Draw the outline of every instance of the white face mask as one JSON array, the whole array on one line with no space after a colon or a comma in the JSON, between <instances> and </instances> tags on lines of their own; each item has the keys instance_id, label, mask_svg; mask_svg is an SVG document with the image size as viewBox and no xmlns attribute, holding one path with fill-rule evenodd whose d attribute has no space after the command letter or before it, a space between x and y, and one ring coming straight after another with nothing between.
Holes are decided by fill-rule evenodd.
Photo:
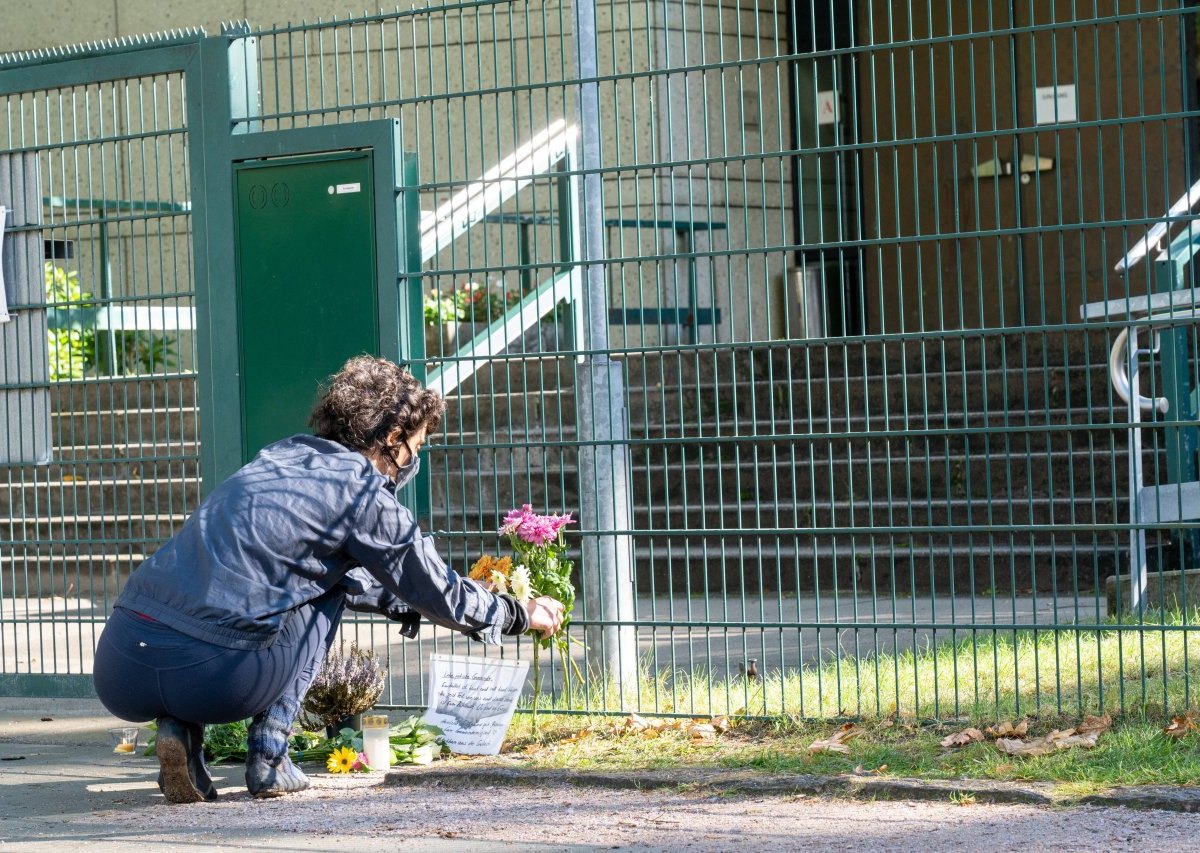
<instances>
[{"instance_id":1,"label":"white face mask","mask_svg":"<svg viewBox=\"0 0 1200 853\"><path fill-rule=\"evenodd\" d=\"M420 469L420 465L421 461L419 455L413 451L406 441L404 445L409 451L410 457L408 461L403 465L397 465L398 469L394 481L394 492L398 499L401 491L401 490L415 478Z\"/></svg>"},{"instance_id":2,"label":"white face mask","mask_svg":"<svg viewBox=\"0 0 1200 853\"><path fill-rule=\"evenodd\" d=\"M404 466L400 466L395 479L395 493L398 499L401 490L415 478L419 471L421 460L419 456L413 455L410 459Z\"/></svg>"}]
</instances>

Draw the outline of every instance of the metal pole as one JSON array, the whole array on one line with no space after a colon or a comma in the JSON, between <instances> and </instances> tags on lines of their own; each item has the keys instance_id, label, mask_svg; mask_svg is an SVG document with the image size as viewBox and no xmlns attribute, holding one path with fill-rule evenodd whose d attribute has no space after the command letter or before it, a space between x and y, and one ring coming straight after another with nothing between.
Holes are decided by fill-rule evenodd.
<instances>
[{"instance_id":1,"label":"metal pole","mask_svg":"<svg viewBox=\"0 0 1200 853\"><path fill-rule=\"evenodd\" d=\"M51 461L52 445L48 375L46 289L43 265L43 224L42 183L38 154L27 153L0 153L0 204L7 208L3 249L0 253L0 280L5 286L10 320L0 324L0 382L6 387L0 391L0 465L45 464Z\"/></svg>"},{"instance_id":2,"label":"metal pole","mask_svg":"<svg viewBox=\"0 0 1200 853\"><path fill-rule=\"evenodd\" d=\"M595 0L576 0L574 8L573 48L577 81L578 119L582 151L582 195L584 284L582 290L585 323L583 341L590 356L577 366L577 401L581 530L585 533L583 551L583 617L590 622L607 623L589 627L586 633L590 665L599 657L599 667L588 667L617 684L622 708L636 704L638 662L635 611L632 537L626 532L632 528L631 496L628 451L628 416L624 403L623 363L609 359L608 297L605 274L604 215L600 121Z\"/></svg>"},{"instance_id":3,"label":"metal pole","mask_svg":"<svg viewBox=\"0 0 1200 853\"><path fill-rule=\"evenodd\" d=\"M1140 394L1140 383L1138 371L1138 327L1132 323L1131 317L1126 354L1129 383L1129 418L1131 426L1128 449L1129 484L1130 556L1130 589L1129 611L1141 615L1144 609L1143 599L1148 583L1147 544L1146 530L1141 525L1140 495L1144 477L1142 457Z\"/></svg>"}]
</instances>

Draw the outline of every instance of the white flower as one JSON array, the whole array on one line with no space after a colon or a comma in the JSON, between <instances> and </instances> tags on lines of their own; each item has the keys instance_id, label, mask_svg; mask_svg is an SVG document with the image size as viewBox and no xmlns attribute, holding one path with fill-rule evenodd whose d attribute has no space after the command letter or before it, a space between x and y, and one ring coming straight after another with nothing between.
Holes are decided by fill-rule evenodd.
<instances>
[{"instance_id":1,"label":"white flower","mask_svg":"<svg viewBox=\"0 0 1200 853\"><path fill-rule=\"evenodd\" d=\"M488 578L493 587L493 591L498 594L508 593L508 580L504 574L498 571L493 571Z\"/></svg>"},{"instance_id":2,"label":"white flower","mask_svg":"<svg viewBox=\"0 0 1200 853\"><path fill-rule=\"evenodd\" d=\"M524 604L529 601L532 595L530 571L523 563L512 570L510 580L512 595L516 598L519 603Z\"/></svg>"}]
</instances>

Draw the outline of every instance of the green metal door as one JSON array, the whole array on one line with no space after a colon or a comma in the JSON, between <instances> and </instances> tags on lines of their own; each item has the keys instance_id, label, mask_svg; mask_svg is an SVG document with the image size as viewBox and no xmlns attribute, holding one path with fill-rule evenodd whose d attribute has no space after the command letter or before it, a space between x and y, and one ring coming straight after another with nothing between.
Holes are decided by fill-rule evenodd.
<instances>
[{"instance_id":1,"label":"green metal door","mask_svg":"<svg viewBox=\"0 0 1200 853\"><path fill-rule=\"evenodd\" d=\"M359 152L284 159L242 164L236 169L238 302L244 459L248 461L265 444L304 430L319 383L353 355L379 350L371 153Z\"/></svg>"}]
</instances>

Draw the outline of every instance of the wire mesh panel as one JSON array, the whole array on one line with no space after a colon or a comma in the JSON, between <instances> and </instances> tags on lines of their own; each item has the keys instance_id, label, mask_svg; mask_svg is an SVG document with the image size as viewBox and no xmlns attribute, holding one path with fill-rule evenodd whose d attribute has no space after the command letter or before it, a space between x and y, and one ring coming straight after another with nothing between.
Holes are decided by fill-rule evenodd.
<instances>
[{"instance_id":1,"label":"wire mesh panel","mask_svg":"<svg viewBox=\"0 0 1200 853\"><path fill-rule=\"evenodd\" d=\"M169 537L196 504L199 488L195 395L189 198L183 78L178 74L160 74L0 95L0 160L6 173L0 185L15 191L0 203L9 208L4 243L20 239L34 247L31 261L6 280L12 322L0 326L8 348L0 371L1 393L18 402L43 395L49 404L46 420L8 418L0 435L7 463L0 470L0 671L16 689L43 690L58 677L90 673L92 652L103 621L128 572ZM47 452L34 456L13 453L34 432L44 433Z\"/></svg>"},{"instance_id":2,"label":"wire mesh panel","mask_svg":"<svg viewBox=\"0 0 1200 853\"><path fill-rule=\"evenodd\" d=\"M1162 619L1126 616L1104 585L1128 561L1128 418L1104 373L1120 321L1078 323L1081 303L1155 290L1147 267L1119 277L1111 266L1194 180L1194 16L1185 4L816 2L599 3L594 76L577 79L572 6L482 2L260 31L264 128L396 117L420 163L422 208L435 223L456 194L510 183L521 171L510 158L558 121L576 122L580 87L598 88L602 122L581 132L600 146L599 168L570 167L579 177L601 174L602 204L575 215L603 216L608 294L609 343L601 354L574 337L565 305L451 389L446 430L433 454L433 528L457 569L504 546L494 533L505 511L526 501L545 511L577 511L590 483L579 480L580 451L590 445L578 421L579 363L606 354L624 365L636 611L615 621L635 625L643 680L634 694L606 691L598 679L571 695L558 668L550 679L557 707L599 710L956 714L976 707L1057 711L1150 701L1173 704L1189 695L1186 608ZM564 212L553 177L527 169L528 184L426 258L427 369L480 355L470 342L533 287L579 262L558 238ZM368 641L392 649L392 702L418 701L424 653L462 642L433 632L406 650L374 624ZM1187 559L1179 530L1150 532L1161 572ZM1163 459L1162 429L1146 428L1147 465ZM598 672L596 648L578 653L585 672ZM578 629L614 619L583 612Z\"/></svg>"},{"instance_id":3,"label":"wire mesh panel","mask_svg":"<svg viewBox=\"0 0 1200 853\"><path fill-rule=\"evenodd\" d=\"M504 3L428 8L351 20L280 27L257 32L262 101L258 119L264 131L392 117L399 119L402 147L418 156L423 276L412 285L421 288L425 321L424 358L412 366L446 392L449 405L443 432L430 456L432 512L427 520L448 563L464 573L482 553L497 553L500 523L507 510L528 502L547 512L578 510L574 384L575 314L570 280L575 248L572 224L577 132L572 102L569 7ZM423 703L427 654L436 651L528 655L528 649L486 650L448 632L426 627L418 640L405 643L385 621L360 616L342 627L344 637L380 651L390 673L388 701L403 706ZM533 313L502 330L526 304Z\"/></svg>"},{"instance_id":4,"label":"wire mesh panel","mask_svg":"<svg viewBox=\"0 0 1200 853\"><path fill-rule=\"evenodd\" d=\"M261 102L231 125L246 133L393 118L419 169L421 276L425 334L407 355L450 406L430 456L427 524L456 570L506 547L496 532L506 512L527 502L543 512L593 512L567 534L582 595L572 630L581 684L560 661L544 662L544 706L566 711L933 716L1173 708L1190 703L1198 472L1191 187L1197 178L1196 9L1182 0L912 2L908 0L650 0L596 3L594 24L571 3L485 1L259 29L241 100ZM4 122L7 155L37 154L44 208L16 230L45 236L47 252L75 252L48 268L48 365L64 352L66 376L35 383L5 375L6 388L48 388L55 403L55 466L6 468L12 568L5 568L5 643L18 649L18 609L79 596L83 579L101 588L99 560L136 562L194 506L194 415L191 411L187 192L180 78L165 76L9 96ZM528 656L529 643L486 650L432 627L406 642L385 621L356 616L342 632L386 658L391 705L422 705L430 651ZM632 635L638 680L613 682L608 629ZM621 406L598 405L593 382L613 362ZM631 564L609 565L590 545L611 540L631 544ZM597 478L594 459L617 448L616 480ZM77 329L92 329L93 356L75 352ZM1147 250L1141 236L1165 221L1167 235ZM27 577L44 584L33 598L12 585ZM631 601L614 612L615 583Z\"/></svg>"}]
</instances>

